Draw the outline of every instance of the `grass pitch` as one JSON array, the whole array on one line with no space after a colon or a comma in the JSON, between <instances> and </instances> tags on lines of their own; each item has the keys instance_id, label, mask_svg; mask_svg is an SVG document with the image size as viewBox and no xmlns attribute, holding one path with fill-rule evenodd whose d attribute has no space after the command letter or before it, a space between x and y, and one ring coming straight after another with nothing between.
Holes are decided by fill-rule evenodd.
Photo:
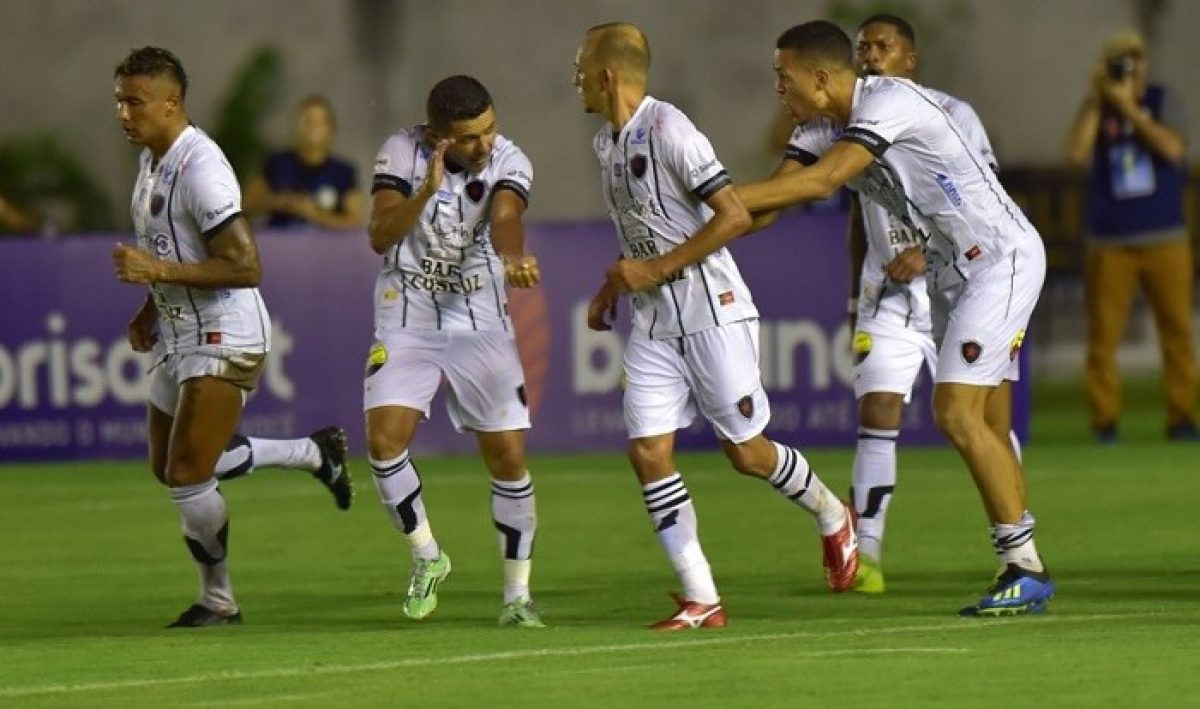
<instances>
[{"instance_id":1,"label":"grass pitch","mask_svg":"<svg viewBox=\"0 0 1200 709\"><path fill-rule=\"evenodd\" d=\"M541 524L534 573L534 593L550 629L497 628L500 566L485 474L474 458L421 459L431 524L455 563L436 614L424 622L406 621L398 608L408 569L407 550L381 510L364 465L356 465L358 499L350 513L339 513L321 487L304 474L266 471L223 485L231 509L231 568L245 626L170 632L161 627L193 600L195 578L170 500L138 463L1 467L0 706L814 706L1187 705L1200 687L1200 559L1194 501L1200 498L1200 447L1163 443L1152 411L1146 411L1118 447L1087 444L1072 397L1052 390L1036 399L1035 440L1026 451L1039 545L1060 588L1045 616L999 620L956 618L956 610L977 598L994 572L985 520L970 480L952 451L901 448L899 486L889 517L885 567L889 592L880 598L828 594L821 578L819 541L811 522L764 484L737 477L715 453L679 457L698 510L704 543L730 614L726 630L656 635L643 626L668 615L674 578L650 530L632 474L621 455L534 458ZM838 491L849 485L850 451L808 451L817 471Z\"/></svg>"}]
</instances>

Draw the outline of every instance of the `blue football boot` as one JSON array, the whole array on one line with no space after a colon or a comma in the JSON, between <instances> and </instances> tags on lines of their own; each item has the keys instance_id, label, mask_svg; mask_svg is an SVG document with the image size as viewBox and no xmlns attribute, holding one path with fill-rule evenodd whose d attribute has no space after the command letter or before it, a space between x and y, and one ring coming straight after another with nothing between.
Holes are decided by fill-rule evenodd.
<instances>
[{"instance_id":1,"label":"blue football boot","mask_svg":"<svg viewBox=\"0 0 1200 709\"><path fill-rule=\"evenodd\" d=\"M1045 611L1048 602L1054 595L1055 585L1047 573L1029 570L1009 563L978 603L960 610L960 615L974 617L996 617L1040 613Z\"/></svg>"}]
</instances>

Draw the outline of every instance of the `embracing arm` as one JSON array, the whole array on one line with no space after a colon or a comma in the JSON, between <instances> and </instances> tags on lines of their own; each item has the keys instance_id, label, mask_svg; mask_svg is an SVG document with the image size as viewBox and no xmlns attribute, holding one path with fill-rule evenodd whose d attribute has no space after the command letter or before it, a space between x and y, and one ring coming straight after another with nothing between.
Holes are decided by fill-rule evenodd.
<instances>
[{"instance_id":1,"label":"embracing arm","mask_svg":"<svg viewBox=\"0 0 1200 709\"><path fill-rule=\"evenodd\" d=\"M737 188L738 195L748 210L754 213L779 209L800 203L826 199L871 164L875 157L868 149L859 144L846 141L837 141L811 166L784 172L759 182L742 185Z\"/></svg>"},{"instance_id":2,"label":"embracing arm","mask_svg":"<svg viewBox=\"0 0 1200 709\"><path fill-rule=\"evenodd\" d=\"M700 261L710 254L722 248L745 231L751 224L750 216L732 186L727 186L709 197L705 203L715 212L709 221L684 243L668 252L647 262L663 280L669 275Z\"/></svg>"}]
</instances>

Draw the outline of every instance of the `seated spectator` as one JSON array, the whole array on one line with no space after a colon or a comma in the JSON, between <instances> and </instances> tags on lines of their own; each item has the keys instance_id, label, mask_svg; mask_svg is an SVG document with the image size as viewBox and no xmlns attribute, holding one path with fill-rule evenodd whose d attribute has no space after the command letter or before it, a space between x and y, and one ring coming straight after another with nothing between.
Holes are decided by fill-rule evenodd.
<instances>
[{"instance_id":1,"label":"seated spectator","mask_svg":"<svg viewBox=\"0 0 1200 709\"><path fill-rule=\"evenodd\" d=\"M262 174L250 180L245 190L244 209L250 215L269 213L267 228L294 228L308 225L336 229L360 228L363 224L362 196L358 188L354 165L332 155L331 150L336 124L333 107L325 97L314 95L303 100L298 107L294 148L268 155Z\"/></svg>"}]
</instances>

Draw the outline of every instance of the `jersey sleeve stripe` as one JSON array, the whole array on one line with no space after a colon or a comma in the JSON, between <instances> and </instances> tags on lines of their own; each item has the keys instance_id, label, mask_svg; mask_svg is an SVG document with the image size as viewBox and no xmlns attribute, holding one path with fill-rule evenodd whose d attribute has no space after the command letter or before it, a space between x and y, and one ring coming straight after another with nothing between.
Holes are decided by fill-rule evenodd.
<instances>
[{"instance_id":1,"label":"jersey sleeve stripe","mask_svg":"<svg viewBox=\"0 0 1200 709\"><path fill-rule=\"evenodd\" d=\"M242 215L242 211L237 211L227 217L216 225L206 231L204 231L202 235L205 240L210 240L223 230L227 226Z\"/></svg>"},{"instance_id":2,"label":"jersey sleeve stripe","mask_svg":"<svg viewBox=\"0 0 1200 709\"><path fill-rule=\"evenodd\" d=\"M693 190L693 194L702 201L707 199L725 187L732 184L732 180L726 171L724 169L704 182Z\"/></svg>"},{"instance_id":3,"label":"jersey sleeve stripe","mask_svg":"<svg viewBox=\"0 0 1200 709\"><path fill-rule=\"evenodd\" d=\"M814 164L818 161L818 156L808 151L789 145L784 152L784 159L794 161L799 163L803 166L810 166Z\"/></svg>"},{"instance_id":4,"label":"jersey sleeve stripe","mask_svg":"<svg viewBox=\"0 0 1200 709\"><path fill-rule=\"evenodd\" d=\"M393 175L383 174L377 174L374 176L371 193L373 194L378 191L385 189L391 189L399 192L406 198L411 197L412 193L412 186L407 180Z\"/></svg>"},{"instance_id":5,"label":"jersey sleeve stripe","mask_svg":"<svg viewBox=\"0 0 1200 709\"><path fill-rule=\"evenodd\" d=\"M864 147L868 150L877 158L882 156L891 145L888 141L873 132L858 126L854 126L844 130L836 140L856 143Z\"/></svg>"},{"instance_id":6,"label":"jersey sleeve stripe","mask_svg":"<svg viewBox=\"0 0 1200 709\"><path fill-rule=\"evenodd\" d=\"M495 184L494 191L504 189L514 192L528 207L529 199L529 191L522 185L514 180L502 179Z\"/></svg>"}]
</instances>

